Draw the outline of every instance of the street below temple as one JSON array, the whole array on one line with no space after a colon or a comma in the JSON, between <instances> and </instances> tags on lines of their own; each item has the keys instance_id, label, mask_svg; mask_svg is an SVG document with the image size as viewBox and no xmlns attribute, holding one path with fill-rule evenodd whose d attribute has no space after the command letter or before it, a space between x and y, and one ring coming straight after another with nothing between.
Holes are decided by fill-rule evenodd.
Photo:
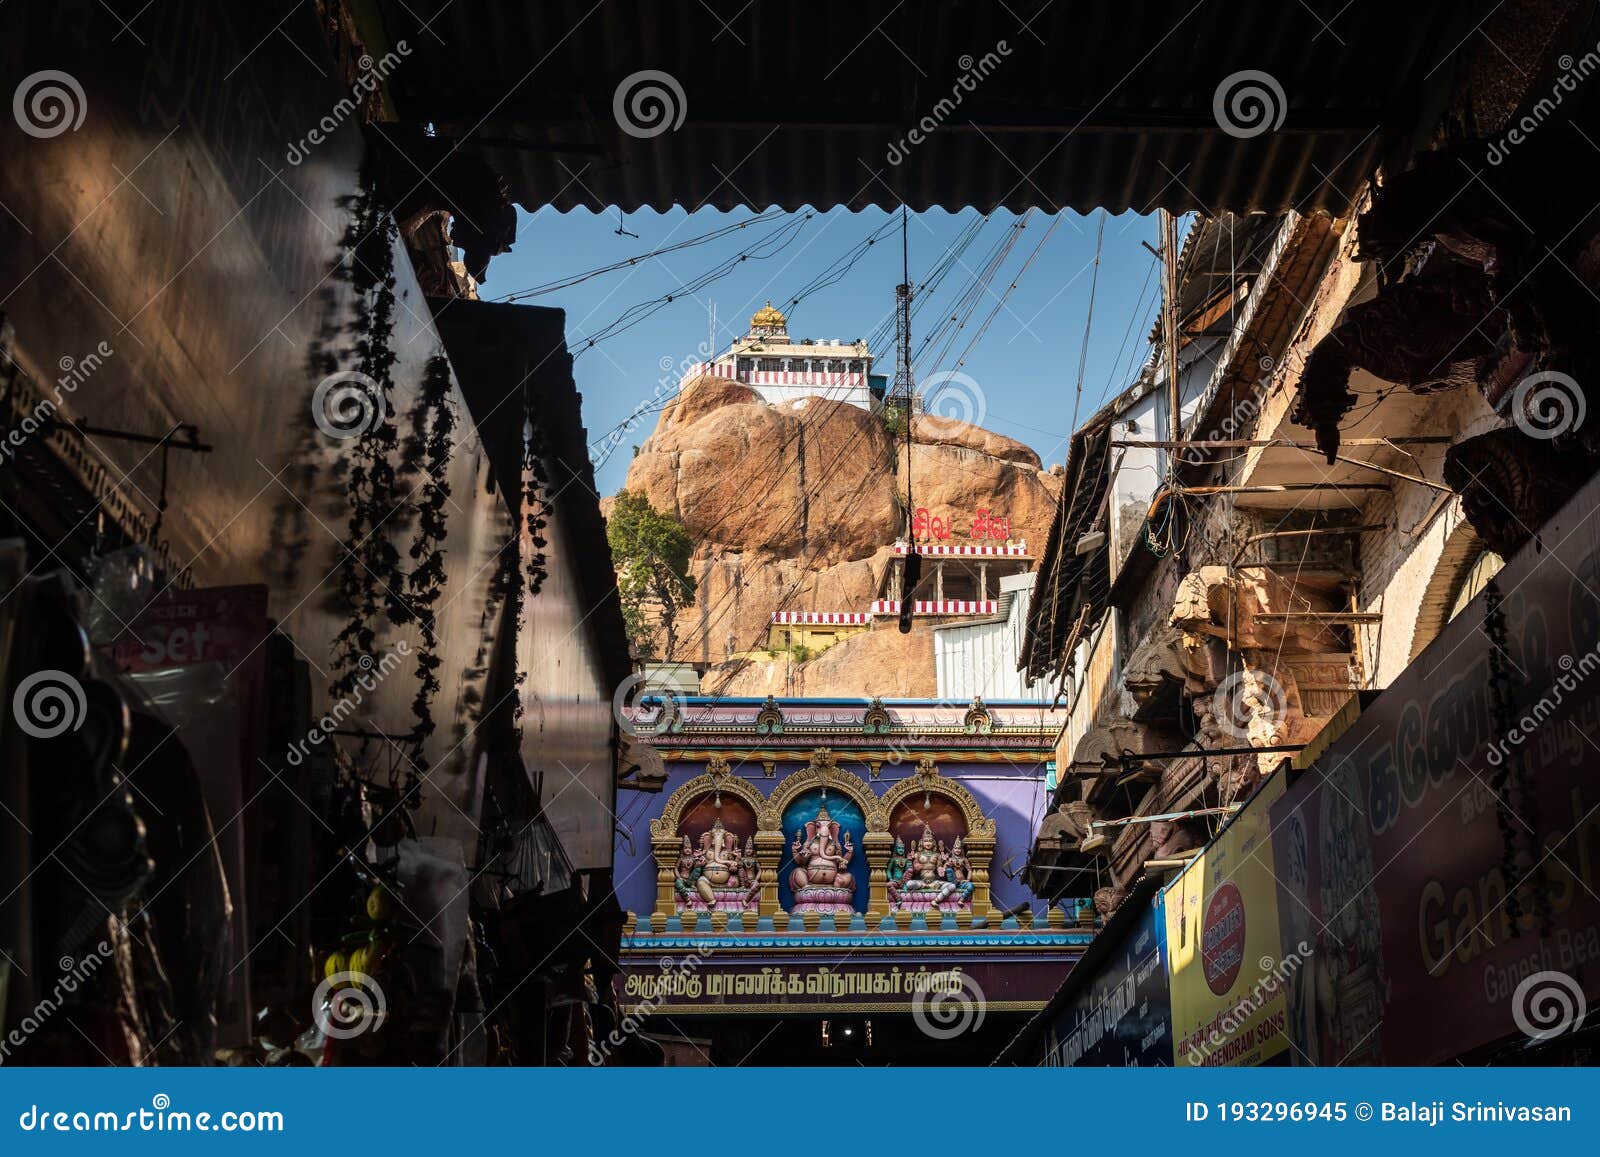
<instances>
[{"instance_id":1,"label":"street below temple","mask_svg":"<svg viewBox=\"0 0 1600 1157\"><path fill-rule=\"evenodd\" d=\"M581 1087L530 1076L544 1145L594 1096L603 1130L646 1132L617 1105L774 1107L779 1091L825 1112L990 1117L1026 1068L1069 1069L1074 1111L1207 1133L1267 1124L1430 1130L1585 1126L1568 1084L1483 1086L1468 1070L1592 1068L1600 1034L1600 442L1600 197L1580 175L1600 150L1600 9L1574 0L1304 1L725 4L286 0L260 5L12 0L0 22L0 692L0 1093L25 1137L76 1130L67 1096L137 1088L138 1104L300 1085L96 1085L220 1067L383 1071L332 1075L284 1133L357 1139L340 1102L372 1109L371 1144L465 1068L606 1070ZM789 1075L753 1096L738 1069L876 1068L868 1097ZM1093 1069L1239 1069L1126 1087ZM722 1068L716 1084L628 1083L666 1068ZM951 1067L985 1099L893 1073ZM506 1129L520 1095L467 1100ZM255 1127L292 1102L229 1105Z\"/></svg>"}]
</instances>

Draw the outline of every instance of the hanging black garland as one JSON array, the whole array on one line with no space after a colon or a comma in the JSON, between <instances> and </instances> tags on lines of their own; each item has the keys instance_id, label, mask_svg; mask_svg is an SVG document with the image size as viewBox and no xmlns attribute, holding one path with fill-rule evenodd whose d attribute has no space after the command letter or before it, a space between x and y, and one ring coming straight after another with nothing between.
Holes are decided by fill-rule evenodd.
<instances>
[{"instance_id":1,"label":"hanging black garland","mask_svg":"<svg viewBox=\"0 0 1600 1157\"><path fill-rule=\"evenodd\" d=\"M458 709L452 733L458 747L467 740L469 720L474 727L483 722L484 688L487 680L491 651L498 622L500 600L506 580L505 556L514 541L514 531L508 531L495 553L496 568L491 578L480 617L478 644L471 665L464 669Z\"/></svg>"},{"instance_id":2,"label":"hanging black garland","mask_svg":"<svg viewBox=\"0 0 1600 1157\"><path fill-rule=\"evenodd\" d=\"M522 509L527 533L533 549L528 561L526 578L529 596L537 596L548 576L547 540L544 533L554 508L547 467L547 450L538 424L528 422L524 440Z\"/></svg>"},{"instance_id":3,"label":"hanging black garland","mask_svg":"<svg viewBox=\"0 0 1600 1157\"><path fill-rule=\"evenodd\" d=\"M525 587L521 577L521 536L518 522L513 520L507 530L506 537L500 549L495 573L491 583L490 604L498 609L504 602L509 612L508 617L512 625L510 644L514 675L512 716L515 737L520 747L521 723L525 711L522 696L527 674L521 662L520 642L525 622Z\"/></svg>"},{"instance_id":4,"label":"hanging black garland","mask_svg":"<svg viewBox=\"0 0 1600 1157\"><path fill-rule=\"evenodd\" d=\"M426 742L437 728L432 715L432 704L440 689L437 626L433 610L446 583L444 542L447 534L446 511L451 489L447 478L457 420L451 397L452 380L449 360L439 352L425 366L419 398L410 415L410 430L402 457L408 474L415 469L423 474L415 533L408 553L414 565L405 582L411 611L415 614L422 642L416 665L418 686L411 707L416 720L410 736L411 760L424 765Z\"/></svg>"},{"instance_id":5,"label":"hanging black garland","mask_svg":"<svg viewBox=\"0 0 1600 1157\"><path fill-rule=\"evenodd\" d=\"M371 415L356 436L349 457L347 547L340 564L340 591L349 619L334 640L332 698L350 697L361 674L376 666L379 616L384 610L394 623L408 620L411 613L380 576L399 576L399 557L385 527L400 498L391 457L398 440L389 416L395 358L393 347L395 284L393 248L398 232L391 217L366 176L354 201L341 246L346 258L343 269L355 295L356 309L351 325L355 371L364 377L363 388L371 391Z\"/></svg>"}]
</instances>

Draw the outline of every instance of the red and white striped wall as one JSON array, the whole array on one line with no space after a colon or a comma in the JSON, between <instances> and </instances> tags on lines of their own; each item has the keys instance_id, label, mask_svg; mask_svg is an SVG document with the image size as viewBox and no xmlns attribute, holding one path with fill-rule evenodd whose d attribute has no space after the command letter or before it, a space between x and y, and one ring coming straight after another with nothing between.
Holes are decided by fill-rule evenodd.
<instances>
[{"instance_id":1,"label":"red and white striped wall","mask_svg":"<svg viewBox=\"0 0 1600 1157\"><path fill-rule=\"evenodd\" d=\"M918 553L925 557L948 556L975 557L1030 557L1026 543L1014 545L944 544L929 544L918 545ZM902 556L908 553L909 547L903 543L896 543L894 549L895 553Z\"/></svg>"},{"instance_id":2,"label":"red and white striped wall","mask_svg":"<svg viewBox=\"0 0 1600 1157\"><path fill-rule=\"evenodd\" d=\"M735 380L737 376L735 366L731 364L721 364L695 363L688 367L680 380L680 388L689 381L702 376L711 376Z\"/></svg>"},{"instance_id":3,"label":"red and white striped wall","mask_svg":"<svg viewBox=\"0 0 1600 1157\"><path fill-rule=\"evenodd\" d=\"M870 613L858 612L778 611L772 614L771 623L782 625L870 625L872 618Z\"/></svg>"},{"instance_id":4,"label":"red and white striped wall","mask_svg":"<svg viewBox=\"0 0 1600 1157\"><path fill-rule=\"evenodd\" d=\"M744 376L749 385L817 385L821 386L864 389L868 386L867 375L858 373L802 371L751 371Z\"/></svg>"},{"instance_id":5,"label":"red and white striped wall","mask_svg":"<svg viewBox=\"0 0 1600 1157\"><path fill-rule=\"evenodd\" d=\"M689 381L702 376L710 376L739 381L752 386L822 386L832 388L858 389L865 390L869 386L868 375L856 372L849 373L795 370L787 371L748 371L739 374L733 364L697 363L687 368L680 381L680 388Z\"/></svg>"},{"instance_id":6,"label":"red and white striped wall","mask_svg":"<svg viewBox=\"0 0 1600 1157\"><path fill-rule=\"evenodd\" d=\"M915 600L913 607L913 615L969 615L976 616L998 614L999 600ZM876 600L873 604L873 614L878 615L898 615L901 607L900 600Z\"/></svg>"}]
</instances>

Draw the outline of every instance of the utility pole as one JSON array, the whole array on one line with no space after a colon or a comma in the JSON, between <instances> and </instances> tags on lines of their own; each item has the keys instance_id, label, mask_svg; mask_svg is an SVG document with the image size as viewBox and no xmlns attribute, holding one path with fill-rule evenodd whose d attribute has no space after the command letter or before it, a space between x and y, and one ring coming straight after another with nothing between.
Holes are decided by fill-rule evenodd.
<instances>
[{"instance_id":1,"label":"utility pole","mask_svg":"<svg viewBox=\"0 0 1600 1157\"><path fill-rule=\"evenodd\" d=\"M1159 221L1163 268L1163 341L1170 398L1170 439L1175 443L1182 440L1181 395L1177 371L1178 365L1177 332L1178 318L1176 252L1176 224L1172 215L1163 208L1159 213ZM1174 452L1169 459L1169 474L1175 477L1178 458Z\"/></svg>"},{"instance_id":2,"label":"utility pole","mask_svg":"<svg viewBox=\"0 0 1600 1157\"><path fill-rule=\"evenodd\" d=\"M911 459L913 410L915 387L911 356L911 335L910 331L912 292L909 276L907 216L906 206L902 205L902 238L903 280L896 288L896 378L894 392L900 397L905 428L905 460L906 494L905 517L907 552L904 559L902 587L897 629L903 634L911 631L915 588L920 580L921 556L916 549L914 531Z\"/></svg>"},{"instance_id":3,"label":"utility pole","mask_svg":"<svg viewBox=\"0 0 1600 1157\"><path fill-rule=\"evenodd\" d=\"M908 242L906 236L905 206L902 206L903 280L896 288L896 374L894 392L904 399L908 421L914 392L914 376L911 363L911 348L910 315L912 295L908 269Z\"/></svg>"}]
</instances>

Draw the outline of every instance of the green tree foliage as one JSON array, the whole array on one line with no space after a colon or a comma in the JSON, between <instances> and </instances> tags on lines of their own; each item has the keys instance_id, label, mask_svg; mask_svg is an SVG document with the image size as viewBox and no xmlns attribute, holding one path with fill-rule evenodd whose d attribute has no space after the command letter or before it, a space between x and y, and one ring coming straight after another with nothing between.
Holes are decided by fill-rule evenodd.
<instances>
[{"instance_id":1,"label":"green tree foliage","mask_svg":"<svg viewBox=\"0 0 1600 1157\"><path fill-rule=\"evenodd\" d=\"M881 421L885 431L893 441L898 441L905 436L907 425L906 411L902 403L887 400L882 406L879 412Z\"/></svg>"},{"instance_id":2,"label":"green tree foliage","mask_svg":"<svg viewBox=\"0 0 1600 1157\"><path fill-rule=\"evenodd\" d=\"M645 495L625 490L617 495L608 521L607 534L617 575L622 609L628 635L642 657L656 658L657 626L652 624L650 612L655 612L664 645L659 657L671 658L677 639L675 623L680 612L694 603L697 584L688 572L693 543L683 525L675 518L652 507Z\"/></svg>"}]
</instances>

